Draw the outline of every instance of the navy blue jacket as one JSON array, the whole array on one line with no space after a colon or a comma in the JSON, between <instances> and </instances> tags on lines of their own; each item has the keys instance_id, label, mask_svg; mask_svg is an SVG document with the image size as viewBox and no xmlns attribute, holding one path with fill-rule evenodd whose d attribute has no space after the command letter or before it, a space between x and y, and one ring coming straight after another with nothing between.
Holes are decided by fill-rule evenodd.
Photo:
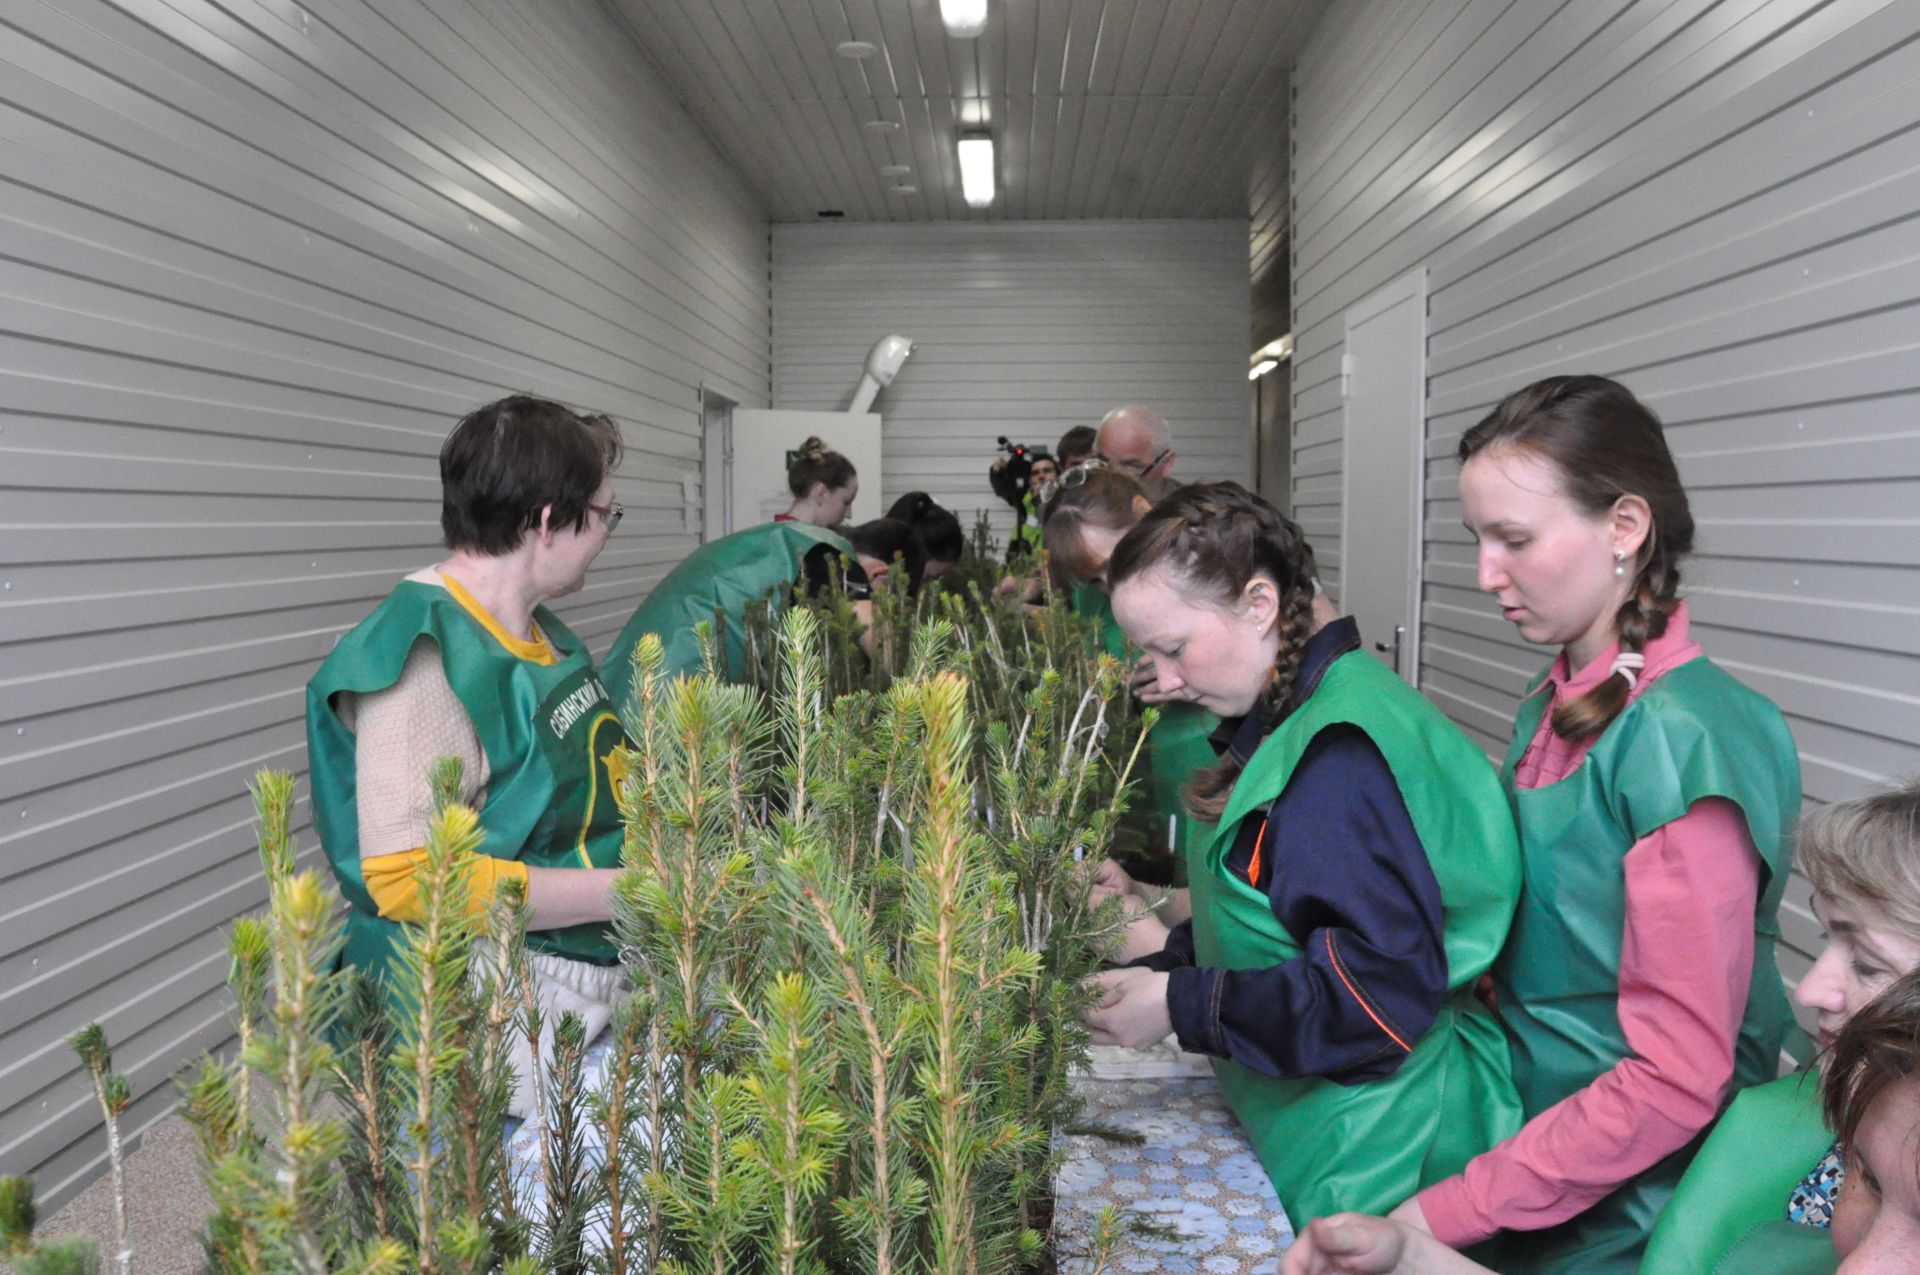
<instances>
[{"instance_id":1,"label":"navy blue jacket","mask_svg":"<svg viewBox=\"0 0 1920 1275\"><path fill-rule=\"evenodd\" d=\"M1277 800L1242 820L1227 866L1244 878L1264 823L1264 849L1254 884L1268 893L1276 919L1302 946L1302 954L1269 969L1231 970L1195 966L1191 922L1174 929L1164 950L1135 964L1169 971L1168 1000L1174 1031L1185 1049L1234 1059L1263 1074L1277 1077L1320 1076L1351 1083L1388 1077L1408 1055L1381 1029L1359 997L1366 996L1392 1021L1419 1035L1434 1022L1445 994L1447 978L1440 889L1387 763L1373 742L1357 727L1336 724L1312 739ZM1333 659L1361 647L1357 625L1345 617L1326 626L1309 640L1287 713L1310 698ZM1244 763L1286 712L1268 721L1258 711L1247 718L1224 722L1215 744Z\"/></svg>"}]
</instances>

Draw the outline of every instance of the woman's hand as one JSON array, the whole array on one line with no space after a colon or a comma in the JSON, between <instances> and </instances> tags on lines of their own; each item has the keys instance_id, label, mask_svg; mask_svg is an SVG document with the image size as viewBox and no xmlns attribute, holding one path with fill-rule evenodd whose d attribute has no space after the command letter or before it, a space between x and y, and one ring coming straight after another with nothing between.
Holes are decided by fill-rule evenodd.
<instances>
[{"instance_id":1,"label":"woman's hand","mask_svg":"<svg viewBox=\"0 0 1920 1275\"><path fill-rule=\"evenodd\" d=\"M1168 692L1162 691L1159 684L1157 668L1152 658L1143 656L1137 662L1132 675L1131 684L1132 693L1141 703L1151 705L1172 702L1188 702L1190 698L1184 691Z\"/></svg>"},{"instance_id":2,"label":"woman's hand","mask_svg":"<svg viewBox=\"0 0 1920 1275\"><path fill-rule=\"evenodd\" d=\"M1096 867L1089 891L1090 906L1096 906L1106 898L1115 895L1138 895L1138 884L1118 862L1107 857Z\"/></svg>"},{"instance_id":3,"label":"woman's hand","mask_svg":"<svg viewBox=\"0 0 1920 1275\"><path fill-rule=\"evenodd\" d=\"M1343 1213L1313 1220L1287 1253L1281 1275L1492 1275L1487 1269L1457 1253L1424 1231L1395 1220L1353 1213Z\"/></svg>"},{"instance_id":4,"label":"woman's hand","mask_svg":"<svg viewBox=\"0 0 1920 1275\"><path fill-rule=\"evenodd\" d=\"M1102 993L1101 1002L1086 1016L1093 1043L1141 1049L1157 1044L1173 1031L1166 997L1168 978L1167 973L1140 969L1120 969L1094 975L1089 983Z\"/></svg>"}]
</instances>

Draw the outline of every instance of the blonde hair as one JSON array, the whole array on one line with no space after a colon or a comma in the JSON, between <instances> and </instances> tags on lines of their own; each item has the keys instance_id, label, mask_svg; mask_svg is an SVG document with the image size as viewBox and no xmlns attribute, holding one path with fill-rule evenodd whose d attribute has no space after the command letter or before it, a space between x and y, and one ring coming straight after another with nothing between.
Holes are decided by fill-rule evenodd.
<instances>
[{"instance_id":1,"label":"blonde hair","mask_svg":"<svg viewBox=\"0 0 1920 1275\"><path fill-rule=\"evenodd\" d=\"M1798 835L1798 862L1816 891L1834 901L1859 910L1915 942L1920 942L1920 780L1914 780L1866 796L1829 805L1802 818Z\"/></svg>"}]
</instances>

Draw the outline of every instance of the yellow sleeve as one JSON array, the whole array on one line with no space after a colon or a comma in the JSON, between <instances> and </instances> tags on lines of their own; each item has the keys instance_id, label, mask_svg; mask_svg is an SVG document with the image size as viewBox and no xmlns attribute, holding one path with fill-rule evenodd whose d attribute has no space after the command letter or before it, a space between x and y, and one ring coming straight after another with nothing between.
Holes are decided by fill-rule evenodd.
<instances>
[{"instance_id":1,"label":"yellow sleeve","mask_svg":"<svg viewBox=\"0 0 1920 1275\"><path fill-rule=\"evenodd\" d=\"M402 852L363 858L361 866L366 887L382 917L399 922L417 922L423 919L417 875L426 863L424 847ZM528 875L527 864L476 854L469 876L469 914L484 913L494 896L498 881L515 878L524 885Z\"/></svg>"}]
</instances>

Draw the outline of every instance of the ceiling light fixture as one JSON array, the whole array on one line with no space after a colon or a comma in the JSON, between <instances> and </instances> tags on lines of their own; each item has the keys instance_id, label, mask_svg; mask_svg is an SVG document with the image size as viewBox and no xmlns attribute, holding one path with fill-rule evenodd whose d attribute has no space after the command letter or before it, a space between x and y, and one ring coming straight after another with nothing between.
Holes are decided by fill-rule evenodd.
<instances>
[{"instance_id":1,"label":"ceiling light fixture","mask_svg":"<svg viewBox=\"0 0 1920 1275\"><path fill-rule=\"evenodd\" d=\"M881 175L894 177L903 176L911 173L913 169L909 165L897 163L890 163L881 166L878 170Z\"/></svg>"},{"instance_id":2,"label":"ceiling light fixture","mask_svg":"<svg viewBox=\"0 0 1920 1275\"><path fill-rule=\"evenodd\" d=\"M881 133L891 132L899 130L901 125L898 121L883 119L871 119L863 122L863 127L872 132Z\"/></svg>"},{"instance_id":3,"label":"ceiling light fixture","mask_svg":"<svg viewBox=\"0 0 1920 1275\"><path fill-rule=\"evenodd\" d=\"M870 42L858 40L848 40L839 43L836 47L836 53L839 57L855 60L863 60L871 57L878 51L876 45Z\"/></svg>"},{"instance_id":4,"label":"ceiling light fixture","mask_svg":"<svg viewBox=\"0 0 1920 1275\"><path fill-rule=\"evenodd\" d=\"M940 10L943 23L949 36L958 39L977 38L984 30L988 15L988 0L940 0Z\"/></svg>"},{"instance_id":5,"label":"ceiling light fixture","mask_svg":"<svg viewBox=\"0 0 1920 1275\"><path fill-rule=\"evenodd\" d=\"M918 193L918 186L910 184L898 184L888 188L890 194L901 196L913 195Z\"/></svg>"},{"instance_id":6,"label":"ceiling light fixture","mask_svg":"<svg viewBox=\"0 0 1920 1275\"><path fill-rule=\"evenodd\" d=\"M1255 364L1251 367L1248 380L1254 381L1278 367L1278 361L1271 359L1266 359Z\"/></svg>"},{"instance_id":7,"label":"ceiling light fixture","mask_svg":"<svg viewBox=\"0 0 1920 1275\"><path fill-rule=\"evenodd\" d=\"M986 208L993 203L995 196L995 160L992 137L987 135L967 135L958 140L958 157L961 173L963 196L967 205L972 208Z\"/></svg>"}]
</instances>

